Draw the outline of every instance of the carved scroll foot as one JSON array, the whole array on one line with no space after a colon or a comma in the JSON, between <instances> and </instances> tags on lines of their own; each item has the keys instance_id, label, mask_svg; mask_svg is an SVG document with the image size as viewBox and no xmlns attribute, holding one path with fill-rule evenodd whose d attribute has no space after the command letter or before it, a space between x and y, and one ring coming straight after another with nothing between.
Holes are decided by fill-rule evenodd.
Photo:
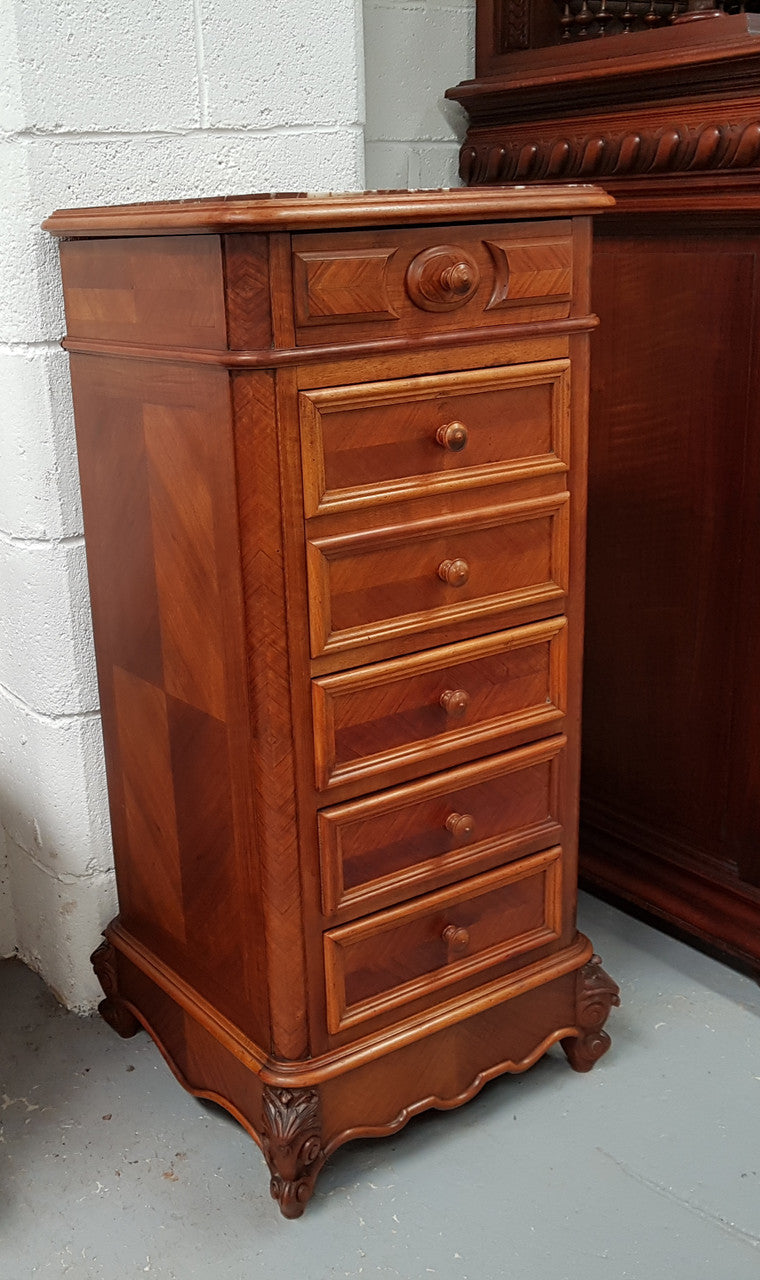
<instances>
[{"instance_id":1,"label":"carved scroll foot","mask_svg":"<svg viewBox=\"0 0 760 1280\"><path fill-rule=\"evenodd\" d=\"M293 1089L264 1086L262 1103L262 1147L271 1175L270 1189L272 1197L278 1201L282 1215L291 1219L300 1217L313 1193L315 1181L325 1159L321 1138L321 1112L319 1095L316 1089L302 1088Z\"/></svg>"},{"instance_id":2,"label":"carved scroll foot","mask_svg":"<svg viewBox=\"0 0 760 1280\"><path fill-rule=\"evenodd\" d=\"M576 1020L578 1035L564 1038L561 1043L570 1064L577 1072L587 1072L610 1047L611 1039L603 1027L612 1007L620 1005L619 988L603 969L599 955L594 955L589 962L578 971L576 995Z\"/></svg>"},{"instance_id":3,"label":"carved scroll foot","mask_svg":"<svg viewBox=\"0 0 760 1280\"><path fill-rule=\"evenodd\" d=\"M98 1011L105 1021L123 1038L130 1038L141 1030L141 1024L118 996L118 978L115 948L107 941L103 941L92 954L91 960L96 976L102 987L106 997L98 1006Z\"/></svg>"}]
</instances>

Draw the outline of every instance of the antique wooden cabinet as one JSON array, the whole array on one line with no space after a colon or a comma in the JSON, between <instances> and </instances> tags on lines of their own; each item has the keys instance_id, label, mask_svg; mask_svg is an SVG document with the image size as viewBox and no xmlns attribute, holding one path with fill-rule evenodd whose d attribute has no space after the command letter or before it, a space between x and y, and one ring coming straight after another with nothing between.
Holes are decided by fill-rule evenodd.
<instances>
[{"instance_id":1,"label":"antique wooden cabinet","mask_svg":"<svg viewBox=\"0 0 760 1280\"><path fill-rule=\"evenodd\" d=\"M522 1071L559 1040L576 1070L587 1070L610 1043L601 1027L618 993L576 927L576 842L584 552L590 215L610 202L597 188L318 197L238 198L55 213L46 226L62 238L61 251L120 907L93 961L106 993L101 1012L124 1035L145 1025L186 1087L227 1107L261 1144L283 1214L300 1215L326 1156L352 1136L392 1133L423 1108L460 1105L498 1073Z\"/></svg>"},{"instance_id":2,"label":"antique wooden cabinet","mask_svg":"<svg viewBox=\"0 0 760 1280\"><path fill-rule=\"evenodd\" d=\"M587 626L581 816L581 869L593 886L633 903L760 974L760 686L755 671L760 642L760 423L760 14L699 10L700 1L649 4L642 0L574 0L558 7L549 0L478 0L478 78L451 91L471 113L461 172L470 183L598 180L616 197L615 209L596 220L592 304L602 319L591 353Z\"/></svg>"}]
</instances>

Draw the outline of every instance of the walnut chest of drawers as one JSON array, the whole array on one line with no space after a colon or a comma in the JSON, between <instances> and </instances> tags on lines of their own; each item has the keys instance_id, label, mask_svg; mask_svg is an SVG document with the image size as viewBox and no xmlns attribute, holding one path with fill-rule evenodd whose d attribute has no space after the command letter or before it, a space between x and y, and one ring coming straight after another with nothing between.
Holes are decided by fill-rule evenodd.
<instances>
[{"instance_id":1,"label":"walnut chest of drawers","mask_svg":"<svg viewBox=\"0 0 760 1280\"><path fill-rule=\"evenodd\" d=\"M423 1108L457 1106L499 1073L522 1071L559 1040L575 1068L586 1071L610 1043L601 1026L618 994L576 926L576 848L584 531L590 216L610 202L598 189L580 187L323 197L247 197L55 213L45 226L60 237L62 265L120 908L93 960L106 994L100 1011L124 1035L146 1026L186 1087L227 1107L262 1145L282 1212L300 1215L325 1158L350 1137L393 1132Z\"/></svg>"}]
</instances>

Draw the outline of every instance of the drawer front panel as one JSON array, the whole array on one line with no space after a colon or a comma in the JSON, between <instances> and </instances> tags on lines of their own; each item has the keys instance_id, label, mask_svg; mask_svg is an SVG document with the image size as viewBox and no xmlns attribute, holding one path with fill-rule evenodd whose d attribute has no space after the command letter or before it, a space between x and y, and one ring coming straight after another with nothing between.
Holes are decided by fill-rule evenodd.
<instances>
[{"instance_id":1,"label":"drawer front panel","mask_svg":"<svg viewBox=\"0 0 760 1280\"><path fill-rule=\"evenodd\" d=\"M535 224L521 223L450 227L440 231L432 228L303 234L293 236L293 284L296 339L299 345L408 336L509 323L568 318L573 294L573 243L570 222L554 220Z\"/></svg>"},{"instance_id":2,"label":"drawer front panel","mask_svg":"<svg viewBox=\"0 0 760 1280\"><path fill-rule=\"evenodd\" d=\"M479 621L552 600L561 601L567 590L569 550L569 494L563 493L441 520L431 520L392 528L309 540L308 549L311 643L314 656L471 619Z\"/></svg>"},{"instance_id":3,"label":"drawer front panel","mask_svg":"<svg viewBox=\"0 0 760 1280\"><path fill-rule=\"evenodd\" d=\"M546 733L560 721L565 709L566 620L558 618L486 637L314 680L312 684L315 716L315 754L317 785L323 789L351 782L365 782L395 769L409 774L428 772L447 753L506 745L510 735Z\"/></svg>"},{"instance_id":4,"label":"drawer front panel","mask_svg":"<svg viewBox=\"0 0 760 1280\"><path fill-rule=\"evenodd\" d=\"M367 505L566 470L569 444L569 361L564 360L365 384L300 393L300 401L305 507L307 516L333 511L357 509Z\"/></svg>"},{"instance_id":5,"label":"drawer front panel","mask_svg":"<svg viewBox=\"0 0 760 1280\"><path fill-rule=\"evenodd\" d=\"M561 835L560 763L566 739L560 736L477 763L448 771L422 781L321 811L318 818L321 859L323 904L326 914L348 908L360 915L434 887L433 881L482 870L490 859L508 860L559 842Z\"/></svg>"},{"instance_id":6,"label":"drawer front panel","mask_svg":"<svg viewBox=\"0 0 760 1280\"><path fill-rule=\"evenodd\" d=\"M430 994L504 961L555 941L561 933L561 849L556 847L418 900L325 933L328 1025L333 1033Z\"/></svg>"}]
</instances>

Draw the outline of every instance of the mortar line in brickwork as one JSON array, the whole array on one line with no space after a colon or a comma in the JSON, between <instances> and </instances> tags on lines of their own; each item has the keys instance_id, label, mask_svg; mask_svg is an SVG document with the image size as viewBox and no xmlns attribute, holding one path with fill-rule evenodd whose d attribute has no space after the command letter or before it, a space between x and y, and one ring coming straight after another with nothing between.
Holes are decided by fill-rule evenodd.
<instances>
[{"instance_id":1,"label":"mortar line in brickwork","mask_svg":"<svg viewBox=\"0 0 760 1280\"><path fill-rule=\"evenodd\" d=\"M457 155L459 150L459 144L456 139L448 138L405 138L379 136L366 138L367 144L385 144L402 145L406 147L411 147L416 151L423 151L433 147L440 148L445 147L450 149Z\"/></svg>"},{"instance_id":2,"label":"mortar line in brickwork","mask_svg":"<svg viewBox=\"0 0 760 1280\"><path fill-rule=\"evenodd\" d=\"M193 20L200 118L202 128L207 128L209 119L208 98L208 78L206 73L201 6L201 0L193 0Z\"/></svg>"},{"instance_id":3,"label":"mortar line in brickwork","mask_svg":"<svg viewBox=\"0 0 760 1280\"><path fill-rule=\"evenodd\" d=\"M100 720L100 709L90 710L81 710L70 712L46 713L36 709L6 686L0 682L0 697L4 697L14 705L36 720L51 725L65 724L74 721L95 722Z\"/></svg>"},{"instance_id":4,"label":"mortar line in brickwork","mask_svg":"<svg viewBox=\"0 0 760 1280\"><path fill-rule=\"evenodd\" d=\"M151 130L76 130L33 128L10 131L0 130L0 142L47 140L59 139L80 142L138 141L142 140L215 137L243 140L252 136L259 137L298 135L319 136L329 136L341 132L361 132L364 126L358 121L342 122L334 121L320 124L297 122L263 127L251 126L226 126L216 125L212 127L193 126Z\"/></svg>"},{"instance_id":5,"label":"mortar line in brickwork","mask_svg":"<svg viewBox=\"0 0 760 1280\"><path fill-rule=\"evenodd\" d=\"M474 13L474 3L455 3L430 5L430 0L374 0L368 7L375 10L384 9L396 13L400 12L421 13L431 15L437 13L452 13L469 14Z\"/></svg>"},{"instance_id":6,"label":"mortar line in brickwork","mask_svg":"<svg viewBox=\"0 0 760 1280\"><path fill-rule=\"evenodd\" d=\"M5 340L0 337L0 354L23 355L40 351L61 351L59 339Z\"/></svg>"},{"instance_id":7,"label":"mortar line in brickwork","mask_svg":"<svg viewBox=\"0 0 760 1280\"><path fill-rule=\"evenodd\" d=\"M66 536L34 537L15 535L7 530L0 528L0 543L17 548L27 548L31 550L37 550L50 547L60 547L64 548L84 546L85 540L83 535L79 534Z\"/></svg>"}]
</instances>

